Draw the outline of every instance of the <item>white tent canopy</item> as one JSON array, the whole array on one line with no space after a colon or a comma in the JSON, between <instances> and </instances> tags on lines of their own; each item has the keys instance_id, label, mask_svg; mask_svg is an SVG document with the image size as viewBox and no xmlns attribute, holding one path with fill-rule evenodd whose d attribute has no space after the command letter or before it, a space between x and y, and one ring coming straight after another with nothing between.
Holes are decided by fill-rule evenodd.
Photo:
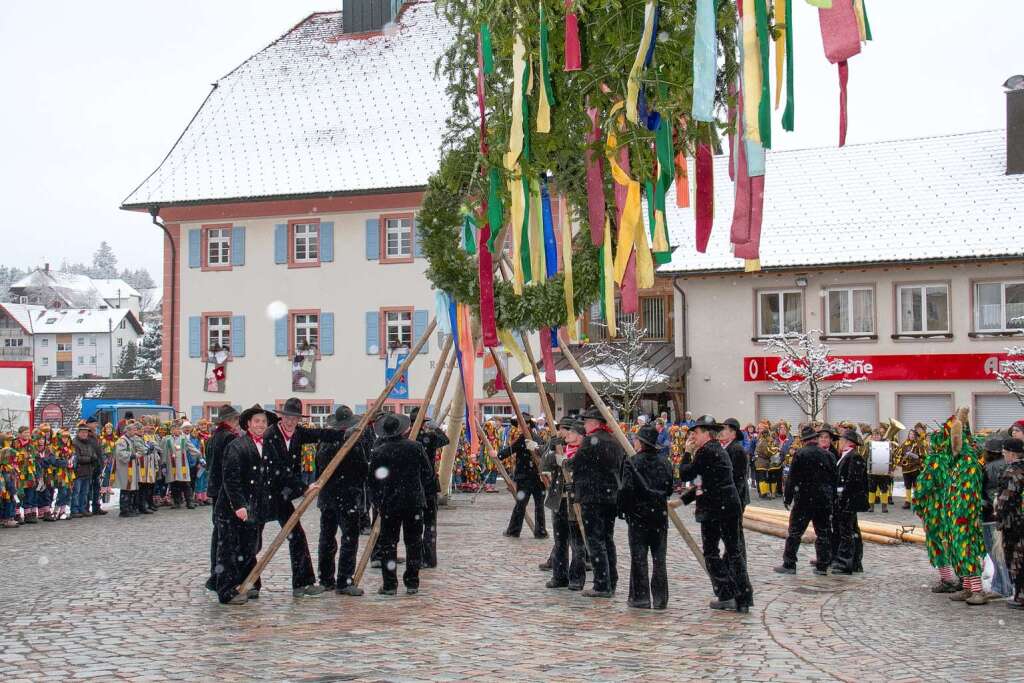
<instances>
[{"instance_id":1,"label":"white tent canopy","mask_svg":"<svg viewBox=\"0 0 1024 683\"><path fill-rule=\"evenodd\" d=\"M23 425L29 426L29 417L32 398L25 394L0 388L0 427L6 427L15 428ZM8 420L11 424L7 424Z\"/></svg>"}]
</instances>

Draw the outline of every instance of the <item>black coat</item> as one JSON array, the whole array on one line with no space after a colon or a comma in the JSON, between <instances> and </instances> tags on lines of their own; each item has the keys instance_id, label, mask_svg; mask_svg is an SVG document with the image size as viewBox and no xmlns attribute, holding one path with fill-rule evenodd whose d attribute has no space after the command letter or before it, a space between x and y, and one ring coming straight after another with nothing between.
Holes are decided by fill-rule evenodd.
<instances>
[{"instance_id":1,"label":"black coat","mask_svg":"<svg viewBox=\"0 0 1024 683\"><path fill-rule=\"evenodd\" d=\"M331 443L335 445L335 451L344 437L344 430L312 428L297 425L287 446L278 422L274 421L268 428L264 436L265 453L269 453L272 468L274 492L278 494L279 500L288 501L299 497L304 493L306 488L301 469L302 457L301 450L304 445L318 443Z\"/></svg>"},{"instance_id":2,"label":"black coat","mask_svg":"<svg viewBox=\"0 0 1024 683\"><path fill-rule=\"evenodd\" d=\"M726 451L730 459L732 467L733 480L740 500L741 506L745 508L750 502L750 493L747 478L749 463L749 457L744 447L741 439L735 439L726 447Z\"/></svg>"},{"instance_id":3,"label":"black coat","mask_svg":"<svg viewBox=\"0 0 1024 683\"><path fill-rule=\"evenodd\" d=\"M696 497L695 518L700 522L707 520L722 520L737 517L741 514L741 502L734 482L732 463L729 455L717 440L712 439L699 448L694 455L693 461L680 467L679 478L683 481L689 481L701 476L701 494Z\"/></svg>"},{"instance_id":4,"label":"black coat","mask_svg":"<svg viewBox=\"0 0 1024 683\"><path fill-rule=\"evenodd\" d=\"M582 505L616 505L625 455L622 448L610 433L602 430L586 435L577 453L569 463L572 473L575 500Z\"/></svg>"},{"instance_id":5,"label":"black coat","mask_svg":"<svg viewBox=\"0 0 1024 683\"><path fill-rule=\"evenodd\" d=\"M379 438L373 450L369 465L369 480L373 489L375 502L383 514L408 512L423 509L427 503L423 483L434 478L433 468L427 466L427 457L421 444L411 440L399 436Z\"/></svg>"},{"instance_id":6,"label":"black coat","mask_svg":"<svg viewBox=\"0 0 1024 683\"><path fill-rule=\"evenodd\" d=\"M672 465L667 456L661 454L657 448L644 445L643 449L629 460L623 470L622 494L619 500L629 523L638 523L650 526L667 525L666 501L672 494L674 485Z\"/></svg>"},{"instance_id":7,"label":"black coat","mask_svg":"<svg viewBox=\"0 0 1024 683\"><path fill-rule=\"evenodd\" d=\"M222 485L222 468L223 456L227 447L237 436L233 430L222 423L216 429L206 444L205 456L208 475L208 495L216 501Z\"/></svg>"},{"instance_id":8,"label":"black coat","mask_svg":"<svg viewBox=\"0 0 1024 683\"><path fill-rule=\"evenodd\" d=\"M235 511L243 507L247 509L250 523L266 523L276 519L276 509L272 490L267 484L273 479L270 471L271 463L265 441L262 457L249 435L233 439L225 450L221 459L222 488L215 505L215 511L218 516L230 519L235 517Z\"/></svg>"},{"instance_id":9,"label":"black coat","mask_svg":"<svg viewBox=\"0 0 1024 683\"><path fill-rule=\"evenodd\" d=\"M498 459L506 459L511 455L515 455L515 464L513 479L519 488L535 488L541 486L541 481L537 469L526 445L526 439L521 435L511 444L501 449L498 453ZM531 439L535 440L532 434Z\"/></svg>"},{"instance_id":10,"label":"black coat","mask_svg":"<svg viewBox=\"0 0 1024 683\"><path fill-rule=\"evenodd\" d=\"M437 451L450 443L445 433L435 427L430 427L423 425L417 437L416 441L423 446L431 472L435 472L435 464ZM436 473L432 478L425 486L425 493L428 497L432 494L436 494L440 492L440 486Z\"/></svg>"},{"instance_id":11,"label":"black coat","mask_svg":"<svg viewBox=\"0 0 1024 683\"><path fill-rule=\"evenodd\" d=\"M345 511L360 511L363 506L364 486L366 482L370 455L374 442L373 430L368 428L364 430L359 440L349 451L322 488L316 502L320 509L339 509ZM317 471L322 473L339 449L338 443L324 442L319 445L316 456Z\"/></svg>"},{"instance_id":12,"label":"black coat","mask_svg":"<svg viewBox=\"0 0 1024 683\"><path fill-rule=\"evenodd\" d=\"M784 494L784 501L787 506L795 501L799 505L832 505L836 488L837 474L836 462L831 454L814 444L805 446L798 450L792 460Z\"/></svg>"},{"instance_id":13,"label":"black coat","mask_svg":"<svg viewBox=\"0 0 1024 683\"><path fill-rule=\"evenodd\" d=\"M867 466L863 457L852 449L845 457L841 457L837 470L836 509L845 512L865 512L869 509L868 498L868 481Z\"/></svg>"}]
</instances>

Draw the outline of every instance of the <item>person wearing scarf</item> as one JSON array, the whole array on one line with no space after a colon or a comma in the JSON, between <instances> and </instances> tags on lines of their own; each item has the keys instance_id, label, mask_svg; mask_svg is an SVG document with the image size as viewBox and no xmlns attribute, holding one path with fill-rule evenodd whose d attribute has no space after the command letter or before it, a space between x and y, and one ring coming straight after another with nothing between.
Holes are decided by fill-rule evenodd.
<instances>
[{"instance_id":1,"label":"person wearing scarf","mask_svg":"<svg viewBox=\"0 0 1024 683\"><path fill-rule=\"evenodd\" d=\"M207 491L214 505L221 489L223 455L228 445L240 435L239 423L240 419L239 413L230 404L223 404L217 410L218 425L206 444L205 452L206 456L206 468L208 479L208 486ZM210 554L210 572L205 585L208 590L216 591L217 575L216 551L218 540L218 531L216 510L213 510Z\"/></svg>"}]
</instances>

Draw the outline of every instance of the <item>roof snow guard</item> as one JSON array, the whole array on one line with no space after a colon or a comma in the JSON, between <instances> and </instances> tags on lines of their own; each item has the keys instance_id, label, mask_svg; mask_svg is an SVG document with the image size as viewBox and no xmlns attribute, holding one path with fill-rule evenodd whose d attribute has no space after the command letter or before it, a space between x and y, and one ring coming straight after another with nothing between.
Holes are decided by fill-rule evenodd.
<instances>
[{"instance_id":1,"label":"roof snow guard","mask_svg":"<svg viewBox=\"0 0 1024 683\"><path fill-rule=\"evenodd\" d=\"M125 199L121 208L138 209L155 206L335 194L376 192L423 188L439 164L441 138L450 108L444 83L434 77L434 63L453 38L453 27L436 14L433 1L407 5L397 21L381 34L342 36L342 12L314 13L273 43L220 79L160 166Z\"/></svg>"}]
</instances>

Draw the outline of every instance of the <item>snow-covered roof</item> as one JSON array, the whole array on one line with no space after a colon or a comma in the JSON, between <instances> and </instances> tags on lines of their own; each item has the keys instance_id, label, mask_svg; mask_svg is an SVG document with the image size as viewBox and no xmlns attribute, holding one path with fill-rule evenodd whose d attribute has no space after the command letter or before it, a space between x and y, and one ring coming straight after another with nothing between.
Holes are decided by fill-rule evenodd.
<instances>
[{"instance_id":1,"label":"snow-covered roof","mask_svg":"<svg viewBox=\"0 0 1024 683\"><path fill-rule=\"evenodd\" d=\"M40 305L11 303L0 303L0 307L27 332L32 333L32 322L36 314L46 309Z\"/></svg>"},{"instance_id":2,"label":"snow-covered roof","mask_svg":"<svg viewBox=\"0 0 1024 683\"><path fill-rule=\"evenodd\" d=\"M110 279L100 279L92 278L91 281L101 298L105 300L115 300L119 298L141 297L141 293L134 288L122 279L118 278Z\"/></svg>"},{"instance_id":3,"label":"snow-covered roof","mask_svg":"<svg viewBox=\"0 0 1024 683\"><path fill-rule=\"evenodd\" d=\"M1006 175L1006 131L997 130L981 132L825 148L768 153L760 260L762 268L796 268L808 266L938 260L1024 255L1024 175ZM676 247L672 261L659 269L661 273L743 270L743 261L732 256L729 235L733 209L733 184L728 177L728 155L714 158L714 226L706 254L696 252L693 208L676 209L672 191L667 215L671 242Z\"/></svg>"},{"instance_id":4,"label":"snow-covered roof","mask_svg":"<svg viewBox=\"0 0 1024 683\"><path fill-rule=\"evenodd\" d=\"M106 333L113 329L117 329L123 319L127 319L129 323L138 334L142 334L142 327L130 309L52 309L40 311L33 316L32 331L36 334Z\"/></svg>"},{"instance_id":5,"label":"snow-covered roof","mask_svg":"<svg viewBox=\"0 0 1024 683\"><path fill-rule=\"evenodd\" d=\"M408 3L393 34L354 38L341 36L341 12L315 13L219 81L159 168L124 200L124 208L202 201L335 193L423 187L438 165L441 137L450 108L443 81L434 78L434 62L453 37L453 28L435 13L434 2Z\"/></svg>"}]
</instances>

